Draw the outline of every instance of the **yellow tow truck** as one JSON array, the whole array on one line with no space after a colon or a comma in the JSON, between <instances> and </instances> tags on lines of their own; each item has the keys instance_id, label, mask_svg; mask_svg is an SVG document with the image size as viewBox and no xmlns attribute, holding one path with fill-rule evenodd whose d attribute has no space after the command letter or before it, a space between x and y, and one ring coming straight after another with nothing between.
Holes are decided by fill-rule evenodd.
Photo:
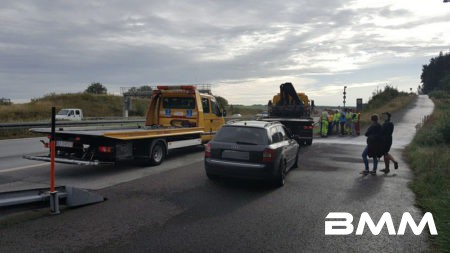
<instances>
[{"instance_id":1,"label":"yellow tow truck","mask_svg":"<svg viewBox=\"0 0 450 253\"><path fill-rule=\"evenodd\" d=\"M158 86L152 93L146 116L145 126L128 127L121 129L62 128L57 127L55 132L56 140L56 162L83 165L113 164L123 160L143 160L152 165L158 165L163 162L168 153L172 149L199 145L210 140L221 126L225 123L224 118L226 112L210 92L200 92L195 85L186 85L182 86ZM50 161L50 155L37 156L27 155L23 158L34 160ZM51 129L29 129L33 132L51 134ZM50 146L46 142L42 141L46 147Z\"/></svg>"}]
</instances>

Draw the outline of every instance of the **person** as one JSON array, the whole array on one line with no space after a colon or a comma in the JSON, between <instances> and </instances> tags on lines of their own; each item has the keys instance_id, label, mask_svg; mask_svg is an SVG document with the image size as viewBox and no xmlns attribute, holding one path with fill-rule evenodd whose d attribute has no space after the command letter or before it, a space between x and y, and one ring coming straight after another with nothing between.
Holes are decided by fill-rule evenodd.
<instances>
[{"instance_id":1,"label":"person","mask_svg":"<svg viewBox=\"0 0 450 253\"><path fill-rule=\"evenodd\" d=\"M356 116L356 120L354 121L355 123L355 127L356 135L359 136L360 134L360 112L358 112Z\"/></svg>"},{"instance_id":2,"label":"person","mask_svg":"<svg viewBox=\"0 0 450 253\"><path fill-rule=\"evenodd\" d=\"M356 125L358 121L358 117L356 112L353 112L352 115L352 127L351 125L352 131L352 136L356 136Z\"/></svg>"},{"instance_id":3,"label":"person","mask_svg":"<svg viewBox=\"0 0 450 253\"><path fill-rule=\"evenodd\" d=\"M346 111L346 118L345 127L345 131L347 135L351 135L352 133L352 112L350 108L347 108Z\"/></svg>"},{"instance_id":4,"label":"person","mask_svg":"<svg viewBox=\"0 0 450 253\"><path fill-rule=\"evenodd\" d=\"M340 128L341 132L340 134L341 136L345 135L345 128L346 118L346 114L344 110L342 110L340 114L340 118L339 120L340 124Z\"/></svg>"},{"instance_id":5,"label":"person","mask_svg":"<svg viewBox=\"0 0 450 253\"><path fill-rule=\"evenodd\" d=\"M334 115L333 122L333 123L336 128L336 132L335 132L337 136L339 133L339 124L340 114L338 110L336 110Z\"/></svg>"},{"instance_id":6,"label":"person","mask_svg":"<svg viewBox=\"0 0 450 253\"><path fill-rule=\"evenodd\" d=\"M328 129L328 114L326 110L324 110L321 115L321 137L327 137Z\"/></svg>"},{"instance_id":7,"label":"person","mask_svg":"<svg viewBox=\"0 0 450 253\"><path fill-rule=\"evenodd\" d=\"M373 168L370 174L375 175L377 170L378 160L378 156L382 157L383 149L380 148L381 140L380 133L381 135L381 126L378 122L378 116L375 114L371 116L372 125L367 129L365 135L367 138L367 144L362 154L363 161L365 166L365 170L360 173L365 175L369 174L369 170L368 157L373 157ZM381 149L381 153L380 150Z\"/></svg>"},{"instance_id":8,"label":"person","mask_svg":"<svg viewBox=\"0 0 450 253\"><path fill-rule=\"evenodd\" d=\"M332 135L333 129L334 128L333 121L334 117L333 112L334 111L330 110L328 112L328 135Z\"/></svg>"},{"instance_id":9,"label":"person","mask_svg":"<svg viewBox=\"0 0 450 253\"><path fill-rule=\"evenodd\" d=\"M390 120L392 115L388 112L384 112L383 114L382 112L382 118L384 122L381 128L381 134L383 138L384 153L384 157L385 169L380 170L380 171L385 173L386 174L390 172L390 161L393 161L394 167L396 169L398 169L398 163L395 159L389 152L392 145L392 134L394 129L394 125Z\"/></svg>"}]
</instances>

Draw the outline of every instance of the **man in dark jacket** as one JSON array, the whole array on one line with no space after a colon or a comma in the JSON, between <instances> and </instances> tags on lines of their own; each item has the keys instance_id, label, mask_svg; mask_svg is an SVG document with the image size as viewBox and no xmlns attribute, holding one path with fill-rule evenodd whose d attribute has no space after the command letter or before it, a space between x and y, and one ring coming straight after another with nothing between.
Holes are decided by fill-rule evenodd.
<instances>
[{"instance_id":1,"label":"man in dark jacket","mask_svg":"<svg viewBox=\"0 0 450 253\"><path fill-rule=\"evenodd\" d=\"M383 149L381 135L380 137L381 131L381 126L378 122L378 115L372 115L371 118L372 124L367 130L365 134L367 137L367 145L364 150L362 154L363 162L364 160L365 170L360 173L365 175L369 174L368 157L373 157L373 168L370 174L376 175L377 166L378 162L378 157L381 157L383 154Z\"/></svg>"},{"instance_id":2,"label":"man in dark jacket","mask_svg":"<svg viewBox=\"0 0 450 253\"><path fill-rule=\"evenodd\" d=\"M392 143L392 135L394 128L394 124L390 121L391 115L389 112L386 112L382 113L382 119L384 119L384 122L381 128L381 133L383 140L383 144L384 148L383 152L384 157L385 169L379 170L382 172L386 173L386 174L390 172L390 168L389 167L390 161L393 161L395 170L396 169L398 169L398 163L393 156L389 153Z\"/></svg>"}]
</instances>

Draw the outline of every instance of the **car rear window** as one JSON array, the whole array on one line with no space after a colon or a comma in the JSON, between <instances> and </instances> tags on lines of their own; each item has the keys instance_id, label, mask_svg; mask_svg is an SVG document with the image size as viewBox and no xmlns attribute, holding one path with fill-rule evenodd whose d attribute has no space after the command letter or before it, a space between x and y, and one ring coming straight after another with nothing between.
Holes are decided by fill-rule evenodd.
<instances>
[{"instance_id":1,"label":"car rear window","mask_svg":"<svg viewBox=\"0 0 450 253\"><path fill-rule=\"evenodd\" d=\"M247 144L252 145L264 145L268 144L268 140L266 130L262 128L248 127L227 126L223 126L214 137L214 141L220 142L235 143Z\"/></svg>"}]
</instances>

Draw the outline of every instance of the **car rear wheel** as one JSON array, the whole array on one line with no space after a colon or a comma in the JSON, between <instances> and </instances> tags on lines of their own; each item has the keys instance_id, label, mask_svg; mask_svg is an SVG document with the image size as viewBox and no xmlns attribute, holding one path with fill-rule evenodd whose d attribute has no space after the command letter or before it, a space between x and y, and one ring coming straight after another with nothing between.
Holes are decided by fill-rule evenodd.
<instances>
[{"instance_id":1,"label":"car rear wheel","mask_svg":"<svg viewBox=\"0 0 450 253\"><path fill-rule=\"evenodd\" d=\"M286 173L287 169L287 166L285 160L283 160L280 162L280 166L276 176L274 180L274 184L276 187L280 187L284 186L285 182Z\"/></svg>"}]
</instances>

